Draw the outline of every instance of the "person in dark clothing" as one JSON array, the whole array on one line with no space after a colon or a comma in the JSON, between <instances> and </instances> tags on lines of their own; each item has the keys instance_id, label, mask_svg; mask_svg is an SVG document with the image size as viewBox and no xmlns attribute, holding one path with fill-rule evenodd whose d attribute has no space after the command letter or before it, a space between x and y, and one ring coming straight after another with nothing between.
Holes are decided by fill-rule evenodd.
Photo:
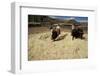
<instances>
[{"instance_id":1,"label":"person in dark clothing","mask_svg":"<svg viewBox=\"0 0 100 76\"><path fill-rule=\"evenodd\" d=\"M83 33L84 35L82 28L80 26L76 26L72 31L71 33L72 37L72 39L73 41L75 37L75 39L79 38L83 39Z\"/></svg>"},{"instance_id":2,"label":"person in dark clothing","mask_svg":"<svg viewBox=\"0 0 100 76\"><path fill-rule=\"evenodd\" d=\"M75 39L78 38L79 34L78 30L76 28L74 29L73 29L71 33L72 37L72 39L73 41L75 37Z\"/></svg>"},{"instance_id":3,"label":"person in dark clothing","mask_svg":"<svg viewBox=\"0 0 100 76\"><path fill-rule=\"evenodd\" d=\"M56 39L58 35L56 29L56 27L54 27L52 31L52 40L55 41L55 39Z\"/></svg>"},{"instance_id":4,"label":"person in dark clothing","mask_svg":"<svg viewBox=\"0 0 100 76\"><path fill-rule=\"evenodd\" d=\"M77 29L79 33L79 38L83 39L83 35L84 33L82 28L81 27L77 27L79 28Z\"/></svg>"}]
</instances>

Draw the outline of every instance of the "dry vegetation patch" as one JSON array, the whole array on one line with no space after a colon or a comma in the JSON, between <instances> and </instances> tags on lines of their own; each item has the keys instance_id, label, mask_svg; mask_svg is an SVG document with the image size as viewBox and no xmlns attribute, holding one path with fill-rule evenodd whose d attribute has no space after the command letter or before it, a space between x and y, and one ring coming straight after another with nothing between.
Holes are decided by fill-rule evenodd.
<instances>
[{"instance_id":1,"label":"dry vegetation patch","mask_svg":"<svg viewBox=\"0 0 100 76\"><path fill-rule=\"evenodd\" d=\"M88 56L88 49L87 40L83 40L79 39L72 40L71 36L69 32L62 32L60 37L64 36L64 38L60 40L54 41L51 40L51 33L49 32L42 32L44 33L40 32L42 33L30 34L29 33L28 46L28 60L47 60L62 59L74 59L79 58L77 59L82 58L87 58ZM84 38L87 38L87 34L83 35L86 37Z\"/></svg>"}]
</instances>

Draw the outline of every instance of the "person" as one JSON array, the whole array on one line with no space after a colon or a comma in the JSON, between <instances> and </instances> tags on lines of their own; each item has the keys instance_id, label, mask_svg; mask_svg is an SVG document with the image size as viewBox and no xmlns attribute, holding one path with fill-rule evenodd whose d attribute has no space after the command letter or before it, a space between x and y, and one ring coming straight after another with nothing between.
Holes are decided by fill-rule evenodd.
<instances>
[{"instance_id":1,"label":"person","mask_svg":"<svg viewBox=\"0 0 100 76\"><path fill-rule=\"evenodd\" d=\"M78 38L83 39L83 34L84 34L83 30L80 25L76 26L75 26L74 30L73 28L71 33L72 37L72 39L73 41L75 37L76 40Z\"/></svg>"},{"instance_id":2,"label":"person","mask_svg":"<svg viewBox=\"0 0 100 76\"><path fill-rule=\"evenodd\" d=\"M54 42L57 37L58 35L56 28L57 27L53 27L52 32L52 39Z\"/></svg>"},{"instance_id":3,"label":"person","mask_svg":"<svg viewBox=\"0 0 100 76\"><path fill-rule=\"evenodd\" d=\"M82 28L80 27L82 26L78 26L78 29L77 29L79 33L79 38L83 39L83 35L84 33Z\"/></svg>"},{"instance_id":4,"label":"person","mask_svg":"<svg viewBox=\"0 0 100 76\"><path fill-rule=\"evenodd\" d=\"M56 26L56 28L58 36L61 34L60 26Z\"/></svg>"},{"instance_id":5,"label":"person","mask_svg":"<svg viewBox=\"0 0 100 76\"><path fill-rule=\"evenodd\" d=\"M73 41L75 37L75 39L78 38L79 34L78 29L77 31L78 27L76 25L73 30L72 28L71 36L72 34L72 39Z\"/></svg>"}]
</instances>

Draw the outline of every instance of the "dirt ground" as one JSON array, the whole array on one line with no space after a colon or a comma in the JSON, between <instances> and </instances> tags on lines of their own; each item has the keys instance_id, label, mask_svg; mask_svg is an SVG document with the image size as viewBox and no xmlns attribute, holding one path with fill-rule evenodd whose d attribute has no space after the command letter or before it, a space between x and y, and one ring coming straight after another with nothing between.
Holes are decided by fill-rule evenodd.
<instances>
[{"instance_id":1,"label":"dirt ground","mask_svg":"<svg viewBox=\"0 0 100 76\"><path fill-rule=\"evenodd\" d=\"M61 35L66 34L66 38L65 36L64 39L57 41L52 41L51 38L51 33L49 29L45 27L36 27L34 28L29 28L28 43L28 59L29 61L36 60L48 60L63 59L77 59L84 58L88 58L88 45L87 36L88 38L87 34L84 34L84 37L87 38L83 40L79 39L72 40L72 37L70 33L70 30L62 29L61 31Z\"/></svg>"}]
</instances>

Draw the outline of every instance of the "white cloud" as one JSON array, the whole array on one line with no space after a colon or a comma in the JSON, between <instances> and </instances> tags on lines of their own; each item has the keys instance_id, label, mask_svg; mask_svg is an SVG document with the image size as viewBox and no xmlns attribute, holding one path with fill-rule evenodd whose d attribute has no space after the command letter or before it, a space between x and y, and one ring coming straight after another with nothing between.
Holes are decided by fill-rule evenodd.
<instances>
[{"instance_id":1,"label":"white cloud","mask_svg":"<svg viewBox=\"0 0 100 76\"><path fill-rule=\"evenodd\" d=\"M76 18L73 17L69 17L71 18L66 18L63 20L72 20Z\"/></svg>"},{"instance_id":2,"label":"white cloud","mask_svg":"<svg viewBox=\"0 0 100 76\"><path fill-rule=\"evenodd\" d=\"M52 18L58 18L55 16L48 16Z\"/></svg>"},{"instance_id":3,"label":"white cloud","mask_svg":"<svg viewBox=\"0 0 100 76\"><path fill-rule=\"evenodd\" d=\"M78 20L78 22L88 22L88 20Z\"/></svg>"}]
</instances>

